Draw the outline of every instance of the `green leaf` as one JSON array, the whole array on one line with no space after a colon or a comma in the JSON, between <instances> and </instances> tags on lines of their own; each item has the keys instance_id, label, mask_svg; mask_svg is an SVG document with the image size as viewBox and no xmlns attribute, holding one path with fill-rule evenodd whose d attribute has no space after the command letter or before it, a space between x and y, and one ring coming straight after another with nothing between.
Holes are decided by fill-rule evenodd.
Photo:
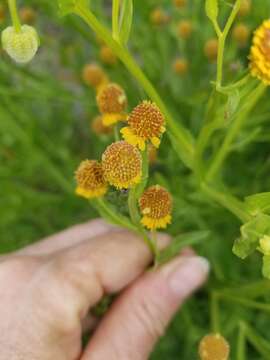
<instances>
[{"instance_id":1,"label":"green leaf","mask_svg":"<svg viewBox=\"0 0 270 360\"><path fill-rule=\"evenodd\" d=\"M133 16L133 0L123 0L122 3L121 12L120 31L119 33L120 41L123 45L126 45L129 39L132 24Z\"/></svg>"},{"instance_id":2,"label":"green leaf","mask_svg":"<svg viewBox=\"0 0 270 360\"><path fill-rule=\"evenodd\" d=\"M265 278L270 279L270 255L265 255L263 258L263 262L262 273Z\"/></svg>"},{"instance_id":3,"label":"green leaf","mask_svg":"<svg viewBox=\"0 0 270 360\"><path fill-rule=\"evenodd\" d=\"M212 21L216 21L218 14L218 0L206 0L205 4L205 8L206 14L209 18Z\"/></svg>"},{"instance_id":4,"label":"green leaf","mask_svg":"<svg viewBox=\"0 0 270 360\"><path fill-rule=\"evenodd\" d=\"M58 0L58 4L61 17L62 16L64 16L75 11L76 11L76 7L79 6L86 8L89 8L90 2L90 0Z\"/></svg>"},{"instance_id":5,"label":"green leaf","mask_svg":"<svg viewBox=\"0 0 270 360\"><path fill-rule=\"evenodd\" d=\"M270 211L270 192L263 192L265 193L260 193L246 197L245 200L245 206L248 212L249 211L252 215L256 215L260 212L264 212L265 213Z\"/></svg>"},{"instance_id":6,"label":"green leaf","mask_svg":"<svg viewBox=\"0 0 270 360\"><path fill-rule=\"evenodd\" d=\"M240 102L240 94L238 89L234 90L228 95L228 99L225 110L225 116L226 120L229 120L235 113L237 109Z\"/></svg>"},{"instance_id":7,"label":"green leaf","mask_svg":"<svg viewBox=\"0 0 270 360\"><path fill-rule=\"evenodd\" d=\"M248 256L255 251L259 243L259 240L265 235L270 235L270 216L262 214L259 215L241 227L241 237L236 240L233 247L233 253L242 259L244 259Z\"/></svg>"},{"instance_id":8,"label":"green leaf","mask_svg":"<svg viewBox=\"0 0 270 360\"><path fill-rule=\"evenodd\" d=\"M195 232L191 232L183 234L182 234L173 239L172 243L164 250L160 253L157 260L158 260L158 264L162 264L167 262L179 254L179 253L184 247L193 245L197 244L201 242L210 236L210 232L208 231L193 231Z\"/></svg>"}]
</instances>

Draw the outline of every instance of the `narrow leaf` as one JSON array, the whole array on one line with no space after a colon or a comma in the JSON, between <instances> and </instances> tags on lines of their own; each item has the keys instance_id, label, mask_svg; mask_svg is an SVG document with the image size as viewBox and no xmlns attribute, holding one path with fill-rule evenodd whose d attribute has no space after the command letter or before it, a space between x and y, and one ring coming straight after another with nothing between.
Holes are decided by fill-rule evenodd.
<instances>
[{"instance_id":1,"label":"narrow leaf","mask_svg":"<svg viewBox=\"0 0 270 360\"><path fill-rule=\"evenodd\" d=\"M120 38L120 42L124 45L126 45L129 39L130 34L132 25L133 17L133 0L123 0L122 3L121 13L120 30L119 34Z\"/></svg>"},{"instance_id":2,"label":"narrow leaf","mask_svg":"<svg viewBox=\"0 0 270 360\"><path fill-rule=\"evenodd\" d=\"M218 0L206 0L205 4L205 8L206 14L211 21L216 21L218 14Z\"/></svg>"}]
</instances>

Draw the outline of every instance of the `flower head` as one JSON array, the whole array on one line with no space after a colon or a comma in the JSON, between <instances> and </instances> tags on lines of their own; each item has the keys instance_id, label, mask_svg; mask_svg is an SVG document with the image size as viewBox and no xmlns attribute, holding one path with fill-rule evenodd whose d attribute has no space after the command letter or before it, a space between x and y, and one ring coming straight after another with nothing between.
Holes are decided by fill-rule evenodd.
<instances>
[{"instance_id":1,"label":"flower head","mask_svg":"<svg viewBox=\"0 0 270 360\"><path fill-rule=\"evenodd\" d=\"M120 189L126 189L131 187L140 182L141 178L142 170L142 159L140 153L137 148L124 141L120 141L114 143L107 147L102 157L102 164L106 180L112 185Z\"/></svg>"},{"instance_id":2,"label":"flower head","mask_svg":"<svg viewBox=\"0 0 270 360\"><path fill-rule=\"evenodd\" d=\"M163 115L159 109L155 104L148 101L145 101L140 104L133 110L129 116L127 121L129 126L121 129L124 139L128 142L133 145L137 145L141 150L145 150L145 142L149 139L156 148L160 145L160 139L161 135L165 132L165 120Z\"/></svg>"},{"instance_id":3,"label":"flower head","mask_svg":"<svg viewBox=\"0 0 270 360\"><path fill-rule=\"evenodd\" d=\"M185 7L187 4L187 0L174 0L173 2L176 7L181 8Z\"/></svg>"},{"instance_id":4,"label":"flower head","mask_svg":"<svg viewBox=\"0 0 270 360\"><path fill-rule=\"evenodd\" d=\"M178 33L180 37L184 39L188 39L191 35L193 30L193 26L191 21L189 20L181 20L178 24Z\"/></svg>"},{"instance_id":5,"label":"flower head","mask_svg":"<svg viewBox=\"0 0 270 360\"><path fill-rule=\"evenodd\" d=\"M169 16L165 13L163 9L159 7L157 7L153 9L150 14L150 20L153 25L162 26L160 25L165 25L169 20Z\"/></svg>"},{"instance_id":6,"label":"flower head","mask_svg":"<svg viewBox=\"0 0 270 360\"><path fill-rule=\"evenodd\" d=\"M251 10L251 0L242 0L238 14L240 16L245 16L249 14Z\"/></svg>"},{"instance_id":7,"label":"flower head","mask_svg":"<svg viewBox=\"0 0 270 360\"><path fill-rule=\"evenodd\" d=\"M218 50L218 40L215 38L211 38L213 39L209 39L205 44L204 48L204 52L205 56L210 60L208 61L214 62L217 60Z\"/></svg>"},{"instance_id":8,"label":"flower head","mask_svg":"<svg viewBox=\"0 0 270 360\"><path fill-rule=\"evenodd\" d=\"M171 221L172 203L172 198L169 192L165 189L158 185L149 187L147 190L145 190L140 199L139 202L140 209L143 216L141 222L145 227L152 230L160 228L166 228Z\"/></svg>"},{"instance_id":9,"label":"flower head","mask_svg":"<svg viewBox=\"0 0 270 360\"><path fill-rule=\"evenodd\" d=\"M200 341L199 348L199 355L201 359L202 360L227 360L229 356L230 351L230 347L226 339L219 334L210 334L203 337L204 338Z\"/></svg>"},{"instance_id":10,"label":"flower head","mask_svg":"<svg viewBox=\"0 0 270 360\"><path fill-rule=\"evenodd\" d=\"M187 73L189 64L188 63L186 59L180 57L176 59L173 64L173 69L176 74L183 75Z\"/></svg>"},{"instance_id":11,"label":"flower head","mask_svg":"<svg viewBox=\"0 0 270 360\"><path fill-rule=\"evenodd\" d=\"M100 59L104 64L112 66L117 64L117 58L111 49L111 48L105 45L103 45L100 50L100 55L99 53Z\"/></svg>"},{"instance_id":12,"label":"flower head","mask_svg":"<svg viewBox=\"0 0 270 360\"><path fill-rule=\"evenodd\" d=\"M36 53L38 49L39 45L39 38L35 28L28 25L23 25L18 33L13 26L7 27L2 33L2 44L4 49L10 56L14 60L19 63L26 63L32 60Z\"/></svg>"},{"instance_id":13,"label":"flower head","mask_svg":"<svg viewBox=\"0 0 270 360\"><path fill-rule=\"evenodd\" d=\"M253 39L253 44L251 48L250 59L250 65L251 75L258 78L264 82L265 84L270 85L270 20L267 20L255 31Z\"/></svg>"},{"instance_id":14,"label":"flower head","mask_svg":"<svg viewBox=\"0 0 270 360\"><path fill-rule=\"evenodd\" d=\"M249 39L250 34L250 30L248 26L243 23L239 23L234 27L233 32L232 34L234 39L240 47L245 47Z\"/></svg>"},{"instance_id":15,"label":"flower head","mask_svg":"<svg viewBox=\"0 0 270 360\"><path fill-rule=\"evenodd\" d=\"M76 194L80 196L84 197L88 199L102 196L106 193L107 189L107 184L104 178L103 170L101 164L94 160L84 160L79 166L75 174L75 176L77 183Z\"/></svg>"},{"instance_id":16,"label":"flower head","mask_svg":"<svg viewBox=\"0 0 270 360\"><path fill-rule=\"evenodd\" d=\"M106 84L108 81L108 79L102 68L96 64L92 63L84 66L82 73L82 77L85 83L97 89L102 86Z\"/></svg>"},{"instance_id":17,"label":"flower head","mask_svg":"<svg viewBox=\"0 0 270 360\"><path fill-rule=\"evenodd\" d=\"M102 116L98 115L92 121L91 119L91 123L90 123L92 131L97 135L108 135L112 133L113 132L113 128L110 126L105 126L103 123L103 121Z\"/></svg>"},{"instance_id":18,"label":"flower head","mask_svg":"<svg viewBox=\"0 0 270 360\"><path fill-rule=\"evenodd\" d=\"M22 22L28 24L32 24L34 23L36 19L36 15L37 15L35 11L32 7L26 6L21 8L19 14L20 14L20 18Z\"/></svg>"},{"instance_id":19,"label":"flower head","mask_svg":"<svg viewBox=\"0 0 270 360\"><path fill-rule=\"evenodd\" d=\"M118 85L113 83L109 83L101 88L98 92L97 97L97 103L100 111L103 116L103 124L109 126L121 120L125 120L125 116L124 112L127 105L127 98L124 90Z\"/></svg>"}]
</instances>

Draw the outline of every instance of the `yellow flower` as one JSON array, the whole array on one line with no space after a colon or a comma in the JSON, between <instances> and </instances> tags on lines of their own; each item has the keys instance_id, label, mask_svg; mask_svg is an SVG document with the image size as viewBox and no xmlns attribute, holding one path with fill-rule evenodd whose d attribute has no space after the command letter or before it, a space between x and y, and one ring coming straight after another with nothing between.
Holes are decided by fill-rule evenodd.
<instances>
[{"instance_id":1,"label":"yellow flower","mask_svg":"<svg viewBox=\"0 0 270 360\"><path fill-rule=\"evenodd\" d=\"M109 145L103 154L102 159L102 164L106 180L112 185L120 189L126 189L131 187L135 185L140 182L142 173L142 160L141 155L137 148L124 141L119 141Z\"/></svg>"},{"instance_id":2,"label":"yellow flower","mask_svg":"<svg viewBox=\"0 0 270 360\"><path fill-rule=\"evenodd\" d=\"M212 38L207 41L204 46L204 53L206 57L207 57L210 62L214 62L217 60L218 50L218 41L216 38Z\"/></svg>"},{"instance_id":3,"label":"yellow flower","mask_svg":"<svg viewBox=\"0 0 270 360\"><path fill-rule=\"evenodd\" d=\"M85 65L82 71L82 77L84 81L86 84L91 86L98 90L99 87L104 86L107 82L108 84L108 79L105 73L101 67L96 64L93 63Z\"/></svg>"},{"instance_id":4,"label":"yellow flower","mask_svg":"<svg viewBox=\"0 0 270 360\"><path fill-rule=\"evenodd\" d=\"M149 187L147 190L145 190L140 199L139 202L140 209L143 216L141 222L145 227L151 230L162 228L166 228L171 222L172 202L172 198L169 192L165 189L158 185Z\"/></svg>"},{"instance_id":5,"label":"yellow flower","mask_svg":"<svg viewBox=\"0 0 270 360\"><path fill-rule=\"evenodd\" d=\"M180 37L186 40L187 39L190 37L193 31L193 26L191 21L189 20L181 20L178 24L178 33Z\"/></svg>"},{"instance_id":6,"label":"yellow flower","mask_svg":"<svg viewBox=\"0 0 270 360\"><path fill-rule=\"evenodd\" d=\"M35 11L32 7L26 6L24 7L22 7L19 12L20 18L22 22L30 25L34 23L36 19L37 15Z\"/></svg>"},{"instance_id":7,"label":"yellow flower","mask_svg":"<svg viewBox=\"0 0 270 360\"><path fill-rule=\"evenodd\" d=\"M104 64L112 66L117 64L118 60L114 53L111 49L111 48L105 45L103 45L100 50L100 55L99 53L100 59Z\"/></svg>"},{"instance_id":8,"label":"yellow flower","mask_svg":"<svg viewBox=\"0 0 270 360\"><path fill-rule=\"evenodd\" d=\"M102 86L97 95L97 104L101 113L103 117L103 122L105 126L109 126L126 119L126 115L124 112L127 105L127 98L124 90L118 85L113 83L109 83L108 85Z\"/></svg>"},{"instance_id":9,"label":"yellow flower","mask_svg":"<svg viewBox=\"0 0 270 360\"><path fill-rule=\"evenodd\" d=\"M250 59L250 67L251 75L260 79L265 85L270 85L270 20L266 20L254 33L253 42L249 59Z\"/></svg>"},{"instance_id":10,"label":"yellow flower","mask_svg":"<svg viewBox=\"0 0 270 360\"><path fill-rule=\"evenodd\" d=\"M19 32L16 31L13 26L8 26L2 33L2 44L4 49L9 55L12 59L19 63L26 63L32 60L36 53L38 49L39 45L39 38L35 28L28 25L22 25Z\"/></svg>"},{"instance_id":11,"label":"yellow flower","mask_svg":"<svg viewBox=\"0 0 270 360\"><path fill-rule=\"evenodd\" d=\"M239 23L234 27L232 35L233 35L234 40L238 43L239 47L244 47L246 46L249 39L250 34L250 30L248 26L243 23Z\"/></svg>"},{"instance_id":12,"label":"yellow flower","mask_svg":"<svg viewBox=\"0 0 270 360\"><path fill-rule=\"evenodd\" d=\"M182 8L186 6L187 4L187 0L173 0L174 5L179 8Z\"/></svg>"},{"instance_id":13,"label":"yellow flower","mask_svg":"<svg viewBox=\"0 0 270 360\"><path fill-rule=\"evenodd\" d=\"M203 337L204 338L200 341L199 348L199 355L201 360L225 360L229 359L230 347L226 339L219 334L210 334Z\"/></svg>"},{"instance_id":14,"label":"yellow flower","mask_svg":"<svg viewBox=\"0 0 270 360\"><path fill-rule=\"evenodd\" d=\"M103 196L107 191L107 184L104 178L103 170L101 164L94 160L84 160L80 165L75 174L75 176L77 183L76 194L85 198L89 199Z\"/></svg>"},{"instance_id":15,"label":"yellow flower","mask_svg":"<svg viewBox=\"0 0 270 360\"><path fill-rule=\"evenodd\" d=\"M108 135L112 134L113 130L114 129L110 126L104 126L102 118L102 116L98 115L91 121L90 125L93 132L97 135Z\"/></svg>"},{"instance_id":16,"label":"yellow flower","mask_svg":"<svg viewBox=\"0 0 270 360\"><path fill-rule=\"evenodd\" d=\"M238 14L240 16L245 16L249 14L251 10L251 0L242 0Z\"/></svg>"},{"instance_id":17,"label":"yellow flower","mask_svg":"<svg viewBox=\"0 0 270 360\"><path fill-rule=\"evenodd\" d=\"M176 74L183 75L187 73L189 65L186 59L180 57L176 59L173 64L173 69Z\"/></svg>"},{"instance_id":18,"label":"yellow flower","mask_svg":"<svg viewBox=\"0 0 270 360\"><path fill-rule=\"evenodd\" d=\"M154 9L153 9L150 14L150 20L153 25L162 26L160 25L164 25L169 22L169 17L164 11L164 10L159 7L158 7Z\"/></svg>"},{"instance_id":19,"label":"yellow flower","mask_svg":"<svg viewBox=\"0 0 270 360\"><path fill-rule=\"evenodd\" d=\"M159 147L160 143L160 139L161 135L165 132L165 120L163 115L159 109L155 104L148 101L145 101L140 104L132 111L127 120L129 126L121 129L124 139L131 144L139 147L139 149L143 151L145 148L145 142L150 140L155 147Z\"/></svg>"}]
</instances>

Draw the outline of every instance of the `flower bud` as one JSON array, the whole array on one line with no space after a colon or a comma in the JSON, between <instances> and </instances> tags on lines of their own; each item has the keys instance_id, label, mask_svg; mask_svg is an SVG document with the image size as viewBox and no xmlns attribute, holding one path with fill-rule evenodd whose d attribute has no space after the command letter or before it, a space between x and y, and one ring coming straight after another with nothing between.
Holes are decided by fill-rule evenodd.
<instances>
[{"instance_id":1,"label":"flower bud","mask_svg":"<svg viewBox=\"0 0 270 360\"><path fill-rule=\"evenodd\" d=\"M19 63L27 63L31 61L35 55L38 49L39 45L39 38L35 28L28 25L22 25L20 31L17 32L14 27L10 26L5 29L2 33L2 45L4 49L9 55L12 59Z\"/></svg>"}]
</instances>

